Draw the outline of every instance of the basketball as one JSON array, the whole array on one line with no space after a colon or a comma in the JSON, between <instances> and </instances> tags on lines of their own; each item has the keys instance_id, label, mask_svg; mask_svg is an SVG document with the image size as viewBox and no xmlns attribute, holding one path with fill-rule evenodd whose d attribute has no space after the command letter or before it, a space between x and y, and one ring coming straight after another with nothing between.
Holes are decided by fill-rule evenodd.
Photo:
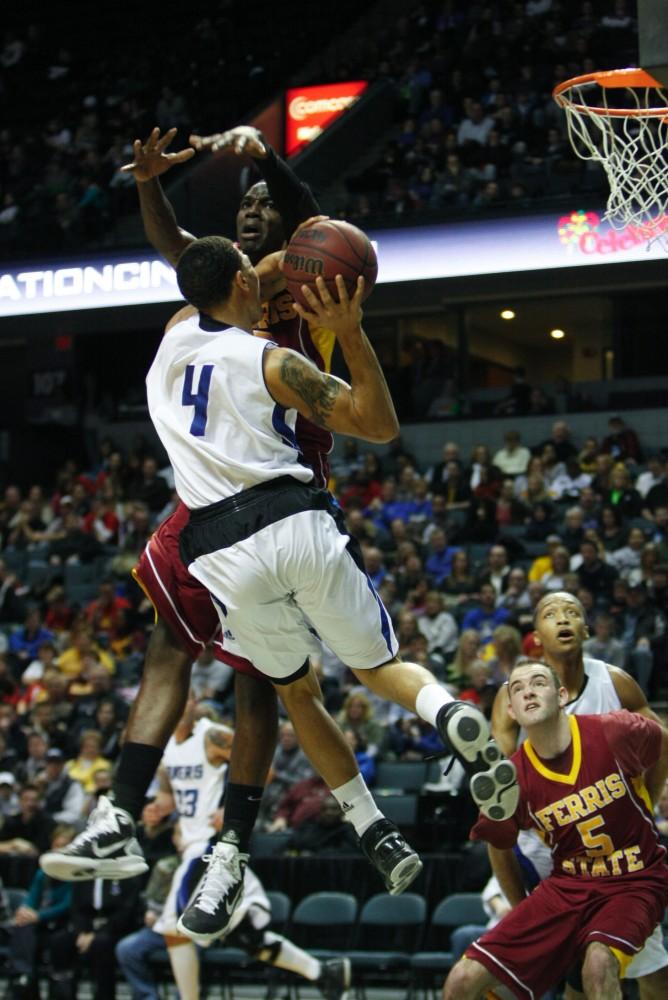
<instances>
[{"instance_id":1,"label":"basketball","mask_svg":"<svg viewBox=\"0 0 668 1000\"><path fill-rule=\"evenodd\" d=\"M378 269L376 253L366 234L348 222L327 220L318 222L298 232L289 243L284 256L283 270L289 291L297 302L308 309L308 304L302 296L301 285L307 285L315 291L315 280L319 275L323 277L331 294L338 299L335 281L336 274L342 274L350 297L354 294L358 276L363 275L365 282L364 298L368 297L375 285Z\"/></svg>"}]
</instances>

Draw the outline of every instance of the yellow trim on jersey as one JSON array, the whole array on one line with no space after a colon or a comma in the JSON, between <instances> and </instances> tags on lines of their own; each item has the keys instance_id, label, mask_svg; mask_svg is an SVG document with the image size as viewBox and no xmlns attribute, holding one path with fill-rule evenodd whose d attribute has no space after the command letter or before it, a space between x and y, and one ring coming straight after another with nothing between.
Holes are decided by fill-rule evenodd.
<instances>
[{"instance_id":1,"label":"yellow trim on jersey","mask_svg":"<svg viewBox=\"0 0 668 1000\"><path fill-rule=\"evenodd\" d=\"M573 751L573 757L571 769L567 775L550 770L538 757L528 738L521 744L531 764L538 773L549 780L566 784L573 785L577 779L582 762L581 739L576 716L570 715L568 719L571 732Z\"/></svg>"},{"instance_id":2,"label":"yellow trim on jersey","mask_svg":"<svg viewBox=\"0 0 668 1000\"><path fill-rule=\"evenodd\" d=\"M635 956L634 955L625 953L615 947L608 945L610 950L617 960L619 964L619 971L618 975L620 980L625 978L627 969L629 965Z\"/></svg>"},{"instance_id":3,"label":"yellow trim on jersey","mask_svg":"<svg viewBox=\"0 0 668 1000\"><path fill-rule=\"evenodd\" d=\"M150 595L138 574L135 567L132 567L131 574L136 583L138 584L153 608L154 614L154 625L157 625L158 621L158 611Z\"/></svg>"},{"instance_id":4,"label":"yellow trim on jersey","mask_svg":"<svg viewBox=\"0 0 668 1000\"><path fill-rule=\"evenodd\" d=\"M636 793L646 806L650 814L653 815L654 811L654 807L649 793L644 783L643 776L639 775L631 779L631 783Z\"/></svg>"},{"instance_id":5,"label":"yellow trim on jersey","mask_svg":"<svg viewBox=\"0 0 668 1000\"><path fill-rule=\"evenodd\" d=\"M309 327L311 338L323 361L323 370L327 373L331 373L331 365L333 352L336 339L334 332L326 327Z\"/></svg>"}]
</instances>

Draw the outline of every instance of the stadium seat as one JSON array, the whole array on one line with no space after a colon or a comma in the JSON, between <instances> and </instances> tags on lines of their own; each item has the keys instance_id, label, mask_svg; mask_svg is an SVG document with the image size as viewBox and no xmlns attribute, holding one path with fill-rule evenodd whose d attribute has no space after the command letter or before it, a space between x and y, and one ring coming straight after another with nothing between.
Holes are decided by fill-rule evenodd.
<instances>
[{"instance_id":1,"label":"stadium seat","mask_svg":"<svg viewBox=\"0 0 668 1000\"><path fill-rule=\"evenodd\" d=\"M321 959L336 957L349 951L352 941L357 917L358 905L354 896L348 893L323 891L308 895L298 903L293 912L290 933L295 942ZM322 947L323 940L327 945L326 949Z\"/></svg>"},{"instance_id":2,"label":"stadium seat","mask_svg":"<svg viewBox=\"0 0 668 1000\"><path fill-rule=\"evenodd\" d=\"M427 778L427 763L422 761L411 761L401 762L381 761L377 766L375 790L388 789L407 791L419 791Z\"/></svg>"},{"instance_id":3,"label":"stadium seat","mask_svg":"<svg viewBox=\"0 0 668 1000\"><path fill-rule=\"evenodd\" d=\"M410 892L397 896L391 896L385 893L374 895L365 903L360 916L356 946L349 954L352 963L354 980L363 998L367 983L402 984L408 986L410 979L410 956L418 947L422 938L426 913L426 903L422 896Z\"/></svg>"},{"instance_id":4,"label":"stadium seat","mask_svg":"<svg viewBox=\"0 0 668 1000\"><path fill-rule=\"evenodd\" d=\"M418 795L414 793L394 794L385 795L374 791L374 798L386 818L400 827L415 827L417 820Z\"/></svg>"},{"instance_id":5,"label":"stadium seat","mask_svg":"<svg viewBox=\"0 0 668 1000\"><path fill-rule=\"evenodd\" d=\"M291 831L286 831L274 833L269 833L262 831L254 831L251 837L250 846L250 853L252 857L261 858L280 856L283 852L292 835Z\"/></svg>"},{"instance_id":6,"label":"stadium seat","mask_svg":"<svg viewBox=\"0 0 668 1000\"><path fill-rule=\"evenodd\" d=\"M424 949L413 954L410 961L414 987L428 992L439 993L444 979L453 963L452 951L442 949L445 942L449 944L450 934L454 928L469 924L486 925L488 918L485 913L479 893L458 893L446 897L434 909L424 941Z\"/></svg>"},{"instance_id":7,"label":"stadium seat","mask_svg":"<svg viewBox=\"0 0 668 1000\"><path fill-rule=\"evenodd\" d=\"M266 895L269 900L271 907L272 927L278 932L282 932L289 922L292 909L292 903L289 897L286 893L277 890L275 891L267 891Z\"/></svg>"}]
</instances>

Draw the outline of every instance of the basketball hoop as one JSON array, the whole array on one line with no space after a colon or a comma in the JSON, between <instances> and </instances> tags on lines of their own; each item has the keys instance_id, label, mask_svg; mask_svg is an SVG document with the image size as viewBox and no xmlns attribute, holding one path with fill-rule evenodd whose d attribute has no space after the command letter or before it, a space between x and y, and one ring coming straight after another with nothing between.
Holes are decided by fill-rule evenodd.
<instances>
[{"instance_id":1,"label":"basketball hoop","mask_svg":"<svg viewBox=\"0 0 668 1000\"><path fill-rule=\"evenodd\" d=\"M668 250L668 87L665 91L659 82L642 69L628 69L593 73L571 79L557 86L553 92L554 99L566 112L569 137L576 155L582 160L598 162L604 167L610 186L605 218L614 229L621 230L631 226L650 244L657 239Z\"/></svg>"}]
</instances>

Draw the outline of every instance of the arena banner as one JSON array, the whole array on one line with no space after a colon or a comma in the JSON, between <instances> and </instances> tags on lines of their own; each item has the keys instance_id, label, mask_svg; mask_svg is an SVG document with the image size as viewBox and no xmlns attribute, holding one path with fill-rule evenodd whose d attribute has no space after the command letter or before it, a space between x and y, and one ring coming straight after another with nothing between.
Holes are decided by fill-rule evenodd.
<instances>
[{"instance_id":1,"label":"arena banner","mask_svg":"<svg viewBox=\"0 0 668 1000\"><path fill-rule=\"evenodd\" d=\"M620 232L612 229L596 212L577 209L563 215L484 220L369 232L379 258L379 284L579 267L666 259L668 253L657 240L649 247L641 231L631 226ZM0 268L0 318L23 315L180 301L174 270L157 257L132 255L61 262L36 262L21 268Z\"/></svg>"},{"instance_id":2,"label":"arena banner","mask_svg":"<svg viewBox=\"0 0 668 1000\"><path fill-rule=\"evenodd\" d=\"M357 101L368 85L366 81L350 81L291 89L285 91L285 154L289 157L295 154L319 135L337 119L343 111Z\"/></svg>"}]
</instances>

